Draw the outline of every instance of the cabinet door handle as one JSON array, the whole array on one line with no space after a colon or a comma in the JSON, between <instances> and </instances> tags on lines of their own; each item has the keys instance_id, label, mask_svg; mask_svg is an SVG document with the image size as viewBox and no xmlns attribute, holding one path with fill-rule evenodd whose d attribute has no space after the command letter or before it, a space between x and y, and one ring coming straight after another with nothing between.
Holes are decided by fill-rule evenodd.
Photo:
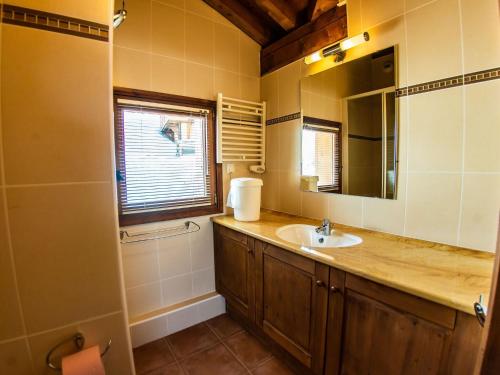
<instances>
[{"instance_id":1,"label":"cabinet door handle","mask_svg":"<svg viewBox=\"0 0 500 375\"><path fill-rule=\"evenodd\" d=\"M320 287L326 287L325 281L324 283L322 280L317 280L316 283L317 286Z\"/></svg>"},{"instance_id":2,"label":"cabinet door handle","mask_svg":"<svg viewBox=\"0 0 500 375\"><path fill-rule=\"evenodd\" d=\"M332 293L335 293L340 292L340 289L332 285L333 286L329 286L331 287L329 288Z\"/></svg>"},{"instance_id":3,"label":"cabinet door handle","mask_svg":"<svg viewBox=\"0 0 500 375\"><path fill-rule=\"evenodd\" d=\"M247 253L253 255L253 248L252 250L251 248L247 250Z\"/></svg>"}]
</instances>

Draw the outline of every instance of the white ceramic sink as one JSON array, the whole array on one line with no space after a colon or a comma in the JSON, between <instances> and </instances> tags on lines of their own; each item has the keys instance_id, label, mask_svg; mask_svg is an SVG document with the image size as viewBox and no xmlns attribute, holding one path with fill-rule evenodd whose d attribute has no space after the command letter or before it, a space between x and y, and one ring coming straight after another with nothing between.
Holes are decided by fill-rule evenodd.
<instances>
[{"instance_id":1,"label":"white ceramic sink","mask_svg":"<svg viewBox=\"0 0 500 375\"><path fill-rule=\"evenodd\" d=\"M341 247L347 247L356 245L362 243L362 238L354 235L344 233L333 229L330 236L324 236L315 232L316 227L314 226L302 224L293 224L278 228L276 231L276 235L281 239L299 245L307 247L318 247L322 248Z\"/></svg>"}]
</instances>

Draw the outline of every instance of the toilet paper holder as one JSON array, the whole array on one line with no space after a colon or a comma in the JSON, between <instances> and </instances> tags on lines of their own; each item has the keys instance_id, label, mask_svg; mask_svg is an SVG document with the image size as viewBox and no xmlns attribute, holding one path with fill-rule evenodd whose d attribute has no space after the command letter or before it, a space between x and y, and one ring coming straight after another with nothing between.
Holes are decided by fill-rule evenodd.
<instances>
[{"instance_id":1,"label":"toilet paper holder","mask_svg":"<svg viewBox=\"0 0 500 375\"><path fill-rule=\"evenodd\" d=\"M63 369L54 363L52 357L53 354L56 350L70 342L73 342L78 351L81 351L83 349L85 342L85 338L83 334L78 332L78 333L54 346L48 353L46 357L46 365L50 368L57 371L61 371ZM111 337L104 349L100 354L102 358L109 350L111 346L112 342Z\"/></svg>"}]
</instances>

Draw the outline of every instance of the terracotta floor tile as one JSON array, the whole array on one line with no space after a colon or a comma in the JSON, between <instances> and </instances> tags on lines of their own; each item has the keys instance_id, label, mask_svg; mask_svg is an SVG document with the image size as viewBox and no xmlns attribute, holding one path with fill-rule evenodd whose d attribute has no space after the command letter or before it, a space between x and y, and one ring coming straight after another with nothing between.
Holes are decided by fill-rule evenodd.
<instances>
[{"instance_id":1,"label":"terracotta floor tile","mask_svg":"<svg viewBox=\"0 0 500 375\"><path fill-rule=\"evenodd\" d=\"M220 341L217 338L205 324L201 323L169 336L167 338L172 347L175 356L180 359L188 356L193 353L209 347Z\"/></svg>"},{"instance_id":2,"label":"terracotta floor tile","mask_svg":"<svg viewBox=\"0 0 500 375\"><path fill-rule=\"evenodd\" d=\"M276 358L272 358L272 359L268 361L256 368L256 369L252 370L252 374L257 375L293 375L294 373L283 363Z\"/></svg>"},{"instance_id":3,"label":"terracotta floor tile","mask_svg":"<svg viewBox=\"0 0 500 375\"><path fill-rule=\"evenodd\" d=\"M226 314L223 314L211 319L207 323L216 333L220 338L225 338L238 332L243 331L243 328L236 322Z\"/></svg>"},{"instance_id":4,"label":"terracotta floor tile","mask_svg":"<svg viewBox=\"0 0 500 375\"><path fill-rule=\"evenodd\" d=\"M197 353L181 362L185 371L190 375L235 375L247 373L247 371L225 347L221 344L220 344L201 352Z\"/></svg>"},{"instance_id":5,"label":"terracotta floor tile","mask_svg":"<svg viewBox=\"0 0 500 375\"><path fill-rule=\"evenodd\" d=\"M136 370L138 374L143 374L166 365L173 363L175 360L171 352L165 339L163 338L137 348L133 351Z\"/></svg>"},{"instance_id":6,"label":"terracotta floor tile","mask_svg":"<svg viewBox=\"0 0 500 375\"><path fill-rule=\"evenodd\" d=\"M242 332L226 339L225 341L228 346L236 355L250 370L256 367L265 360L271 357L271 354L257 339L247 332Z\"/></svg>"},{"instance_id":7,"label":"terracotta floor tile","mask_svg":"<svg viewBox=\"0 0 500 375\"><path fill-rule=\"evenodd\" d=\"M173 363L173 364L162 367L147 373L144 375L183 375L185 374L181 367L177 363Z\"/></svg>"}]
</instances>

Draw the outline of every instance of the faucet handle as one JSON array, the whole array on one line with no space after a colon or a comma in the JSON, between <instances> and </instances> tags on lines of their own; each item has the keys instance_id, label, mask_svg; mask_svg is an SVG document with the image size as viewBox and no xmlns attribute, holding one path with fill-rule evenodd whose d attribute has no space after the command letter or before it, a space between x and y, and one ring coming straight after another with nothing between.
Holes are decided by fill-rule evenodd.
<instances>
[{"instance_id":1,"label":"faucet handle","mask_svg":"<svg viewBox=\"0 0 500 375\"><path fill-rule=\"evenodd\" d=\"M330 222L328 218L324 218L322 222L322 225L325 226L330 224Z\"/></svg>"}]
</instances>

